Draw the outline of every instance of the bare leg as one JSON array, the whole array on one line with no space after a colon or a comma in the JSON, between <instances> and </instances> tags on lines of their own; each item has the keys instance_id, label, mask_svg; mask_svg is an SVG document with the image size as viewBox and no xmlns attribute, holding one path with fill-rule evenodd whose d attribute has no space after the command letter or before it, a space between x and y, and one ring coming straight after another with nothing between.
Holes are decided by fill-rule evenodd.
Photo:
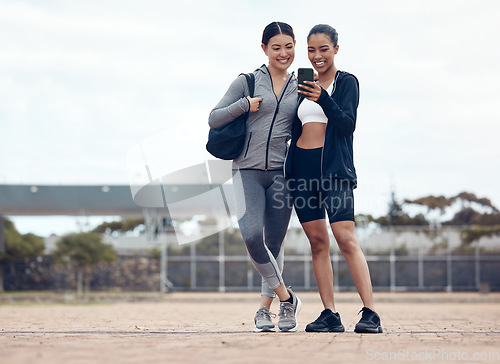
<instances>
[{"instance_id":1,"label":"bare leg","mask_svg":"<svg viewBox=\"0 0 500 364\"><path fill-rule=\"evenodd\" d=\"M333 273L330 254L330 243L325 219L321 219L308 222L302 224L303 229L310 242L312 255L313 268L320 296L325 309L329 309L334 312L336 312L334 302L333 279Z\"/></svg>"},{"instance_id":2,"label":"bare leg","mask_svg":"<svg viewBox=\"0 0 500 364\"><path fill-rule=\"evenodd\" d=\"M281 284L280 286L275 289L274 290L274 291L277 295L279 297L280 301L284 301L289 299L290 297L290 295L287 288L286 288L284 284Z\"/></svg>"},{"instance_id":3,"label":"bare leg","mask_svg":"<svg viewBox=\"0 0 500 364\"><path fill-rule=\"evenodd\" d=\"M355 234L354 221L339 221L331 224L332 231L338 244L339 248L347 262L350 272L359 294L364 306L373 310L374 310L373 295L371 280L368 265Z\"/></svg>"},{"instance_id":4,"label":"bare leg","mask_svg":"<svg viewBox=\"0 0 500 364\"><path fill-rule=\"evenodd\" d=\"M271 309L271 305L274 299L273 297L265 296L261 296L261 301L260 308L265 307L269 310Z\"/></svg>"}]
</instances>

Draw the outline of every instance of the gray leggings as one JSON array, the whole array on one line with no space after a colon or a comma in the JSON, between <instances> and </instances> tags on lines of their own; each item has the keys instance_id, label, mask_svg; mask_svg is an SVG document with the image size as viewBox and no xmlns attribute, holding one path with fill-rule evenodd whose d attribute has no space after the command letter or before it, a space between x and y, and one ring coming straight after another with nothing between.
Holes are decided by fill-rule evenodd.
<instances>
[{"instance_id":1,"label":"gray leggings","mask_svg":"<svg viewBox=\"0 0 500 364\"><path fill-rule=\"evenodd\" d=\"M262 296L275 297L274 289L283 284L282 272L284 263L283 242L287 230L292 208L291 198L287 189L282 170L265 171L248 169L233 171L233 186L235 193L236 210L241 233L254 267L262 275Z\"/></svg>"}]
</instances>

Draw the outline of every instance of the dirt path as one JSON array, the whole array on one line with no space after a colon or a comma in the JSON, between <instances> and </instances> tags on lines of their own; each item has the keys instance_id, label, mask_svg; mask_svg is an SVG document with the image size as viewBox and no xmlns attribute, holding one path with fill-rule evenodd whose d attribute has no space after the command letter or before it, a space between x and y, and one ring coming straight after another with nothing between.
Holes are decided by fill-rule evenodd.
<instances>
[{"instance_id":1,"label":"dirt path","mask_svg":"<svg viewBox=\"0 0 500 364\"><path fill-rule=\"evenodd\" d=\"M377 309L382 318L384 333L377 335L360 335L353 332L360 306L356 296L350 293L337 294L337 309L341 314L347 332L339 334L311 334L303 331L306 324L317 317L322 308L317 293L298 293L303 301L299 331L295 333L252 333L253 317L259 301L257 293L172 293L160 302L85 304L0 304L0 363L153 363L158 362L181 363L215 362L219 363L284 362L288 358L294 363L360 363L373 361L450 362L500 362L500 295L490 294L484 300L477 294L376 294ZM277 301L272 310L278 312Z\"/></svg>"}]
</instances>

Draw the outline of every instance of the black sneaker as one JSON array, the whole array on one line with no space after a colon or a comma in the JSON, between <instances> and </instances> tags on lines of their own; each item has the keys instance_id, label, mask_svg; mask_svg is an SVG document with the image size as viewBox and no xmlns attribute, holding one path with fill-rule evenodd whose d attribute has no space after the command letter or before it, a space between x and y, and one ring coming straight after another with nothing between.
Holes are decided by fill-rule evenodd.
<instances>
[{"instance_id":1,"label":"black sneaker","mask_svg":"<svg viewBox=\"0 0 500 364\"><path fill-rule=\"evenodd\" d=\"M382 333L383 331L381 325L380 318L378 314L372 310L364 306L358 313L358 314L362 312L362 317L355 327L354 332L359 333Z\"/></svg>"},{"instance_id":2,"label":"black sneaker","mask_svg":"<svg viewBox=\"0 0 500 364\"><path fill-rule=\"evenodd\" d=\"M305 331L308 332L344 332L345 330L344 326L342 325L339 313L334 313L329 309L324 309L321 313L319 317L313 322L307 325Z\"/></svg>"}]
</instances>

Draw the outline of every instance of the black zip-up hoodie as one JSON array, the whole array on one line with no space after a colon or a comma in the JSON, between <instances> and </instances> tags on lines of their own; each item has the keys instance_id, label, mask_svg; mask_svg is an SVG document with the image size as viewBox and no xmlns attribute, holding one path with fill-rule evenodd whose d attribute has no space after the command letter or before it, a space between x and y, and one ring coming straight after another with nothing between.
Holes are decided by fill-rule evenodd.
<instances>
[{"instance_id":1,"label":"black zip-up hoodie","mask_svg":"<svg viewBox=\"0 0 500 364\"><path fill-rule=\"evenodd\" d=\"M356 121L357 109L359 101L359 84L357 78L353 75L347 72L337 71L334 87L332 94L330 95L323 89L317 102L322 108L328 119L325 135L321 164L321 175L323 180L336 178L341 179L346 179L352 182L354 189L357 185L357 176L353 161L353 135L356 125ZM295 146L302 132L302 124L297 115L293 123L291 145L285 163L285 178L293 178L292 162Z\"/></svg>"}]
</instances>

